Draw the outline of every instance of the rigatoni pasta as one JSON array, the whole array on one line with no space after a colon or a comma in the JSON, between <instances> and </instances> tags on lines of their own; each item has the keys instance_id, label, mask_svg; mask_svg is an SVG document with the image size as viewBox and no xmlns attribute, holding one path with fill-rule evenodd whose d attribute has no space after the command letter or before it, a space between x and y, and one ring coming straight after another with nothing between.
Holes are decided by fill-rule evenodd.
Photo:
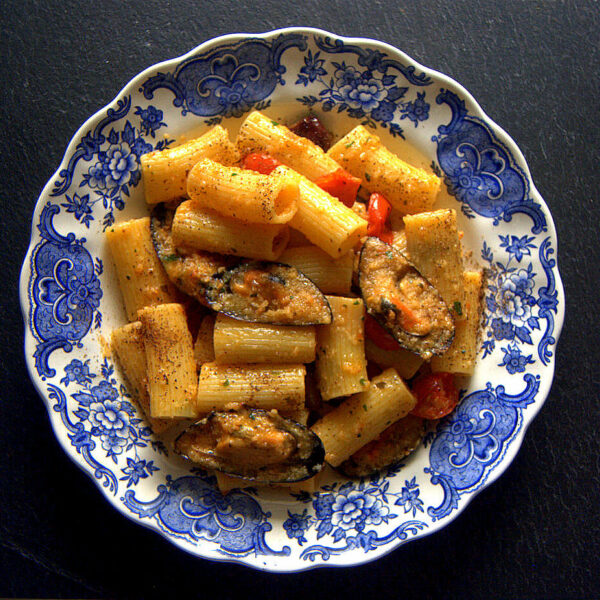
<instances>
[{"instance_id":1,"label":"rigatoni pasta","mask_svg":"<svg viewBox=\"0 0 600 600\"><path fill-rule=\"evenodd\" d=\"M289 237L289 231L287 226L252 223L247 223L234 218L224 216L216 211L203 207L191 199L180 204L175 213L172 226L173 241L176 247L184 249L201 250L265 260L277 260L285 248Z\"/></svg>"},{"instance_id":2,"label":"rigatoni pasta","mask_svg":"<svg viewBox=\"0 0 600 600\"><path fill-rule=\"evenodd\" d=\"M149 218L145 217L116 224L109 228L106 233L108 245L111 252L129 321L135 321L138 310L142 308L176 301L177 297L175 289L167 277L154 249L150 234Z\"/></svg>"},{"instance_id":3,"label":"rigatoni pasta","mask_svg":"<svg viewBox=\"0 0 600 600\"><path fill-rule=\"evenodd\" d=\"M142 334L142 323L137 321L125 325L113 331L111 335L111 349L116 355L126 378L133 397L142 410L153 432L159 435L173 425L173 420L153 418L150 413L150 400L148 388L145 349Z\"/></svg>"},{"instance_id":4,"label":"rigatoni pasta","mask_svg":"<svg viewBox=\"0 0 600 600\"><path fill-rule=\"evenodd\" d=\"M436 288L450 309L454 311L455 318L460 318L464 301L463 270L462 248L457 227L456 214L455 209L440 209L440 210L413 215L409 215L404 218L407 250L410 260L417 268Z\"/></svg>"},{"instance_id":5,"label":"rigatoni pasta","mask_svg":"<svg viewBox=\"0 0 600 600\"><path fill-rule=\"evenodd\" d=\"M312 362L315 358L316 336L314 326L297 327L289 326L251 323L238 320L219 314L216 319L214 331L214 344L215 362L222 364L269 363L288 363L295 364Z\"/></svg>"},{"instance_id":6,"label":"rigatoni pasta","mask_svg":"<svg viewBox=\"0 0 600 600\"><path fill-rule=\"evenodd\" d=\"M338 258L348 253L360 240L367 233L367 222L350 209L305 177L296 174L299 190L297 211L289 224L303 234L314 244L322 249L333 258Z\"/></svg>"},{"instance_id":7,"label":"rigatoni pasta","mask_svg":"<svg viewBox=\"0 0 600 600\"><path fill-rule=\"evenodd\" d=\"M298 184L296 178L291 176L286 168L279 167L269 175L265 175L237 167L224 166L209 159L203 159L193 167L188 176L187 185L187 193L198 205L215 210L224 215L252 223L279 224L288 222L296 214L298 195Z\"/></svg>"},{"instance_id":8,"label":"rigatoni pasta","mask_svg":"<svg viewBox=\"0 0 600 600\"><path fill-rule=\"evenodd\" d=\"M192 338L188 328L184 308L179 304L164 304L159 306L146 308L139 311L139 317L142 324L142 336L145 350L148 386L150 399L150 412L152 417L161 418L193 418L197 416L196 403L197 382L196 365L193 353Z\"/></svg>"},{"instance_id":9,"label":"rigatoni pasta","mask_svg":"<svg viewBox=\"0 0 600 600\"><path fill-rule=\"evenodd\" d=\"M271 119L256 110L249 115L241 126L237 139L237 146L241 155L257 152L266 153L313 181L324 175L335 172L340 166L318 146L308 139L297 135L292 132L284 125Z\"/></svg>"},{"instance_id":10,"label":"rigatoni pasta","mask_svg":"<svg viewBox=\"0 0 600 600\"><path fill-rule=\"evenodd\" d=\"M325 448L325 459L334 467L339 465L361 447L374 439L388 426L408 414L416 404L416 400L394 369L388 369L373 379L368 390L353 396L345 401L314 424L311 429L319 436Z\"/></svg>"},{"instance_id":11,"label":"rigatoni pasta","mask_svg":"<svg viewBox=\"0 0 600 600\"><path fill-rule=\"evenodd\" d=\"M364 350L364 322L365 310L363 301L358 298L327 296L332 310L333 320L330 325L319 326L317 333L317 353L316 372L322 399L327 400L351 394L369 388L369 383L366 369L367 363Z\"/></svg>"},{"instance_id":12,"label":"rigatoni pasta","mask_svg":"<svg viewBox=\"0 0 600 600\"><path fill-rule=\"evenodd\" d=\"M293 266L297 268L317 285L323 293L349 295L352 279L354 255L351 251L337 259L332 258L326 252L315 246L300 246L286 249L279 258L279 262Z\"/></svg>"},{"instance_id":13,"label":"rigatoni pasta","mask_svg":"<svg viewBox=\"0 0 600 600\"><path fill-rule=\"evenodd\" d=\"M252 408L276 409L285 415L304 408L305 387L304 380L306 370L304 365L270 364L244 365L219 365L215 363L207 363L202 366L198 383L197 410L199 414L205 414L213 410L222 410L233 403L243 403Z\"/></svg>"},{"instance_id":14,"label":"rigatoni pasta","mask_svg":"<svg viewBox=\"0 0 600 600\"><path fill-rule=\"evenodd\" d=\"M327 154L352 175L361 179L362 186L370 192L378 192L384 195L394 208L405 214L410 214L430 210L436 199L441 186L440 179L434 174L408 164L387 149L376 134L359 125L330 148Z\"/></svg>"},{"instance_id":15,"label":"rigatoni pasta","mask_svg":"<svg viewBox=\"0 0 600 600\"><path fill-rule=\"evenodd\" d=\"M233 165L240 159L236 148L229 139L227 131L221 126L217 125L201 136L175 147L160 151L151 152L141 156L141 168L146 202L151 205L174 200L185 195L187 188L187 177L193 166L203 158L210 158L224 165Z\"/></svg>"},{"instance_id":16,"label":"rigatoni pasta","mask_svg":"<svg viewBox=\"0 0 600 600\"><path fill-rule=\"evenodd\" d=\"M468 271L463 274L465 300L462 309L462 318L456 324L455 337L451 346L442 356L432 358L431 363L432 370L468 375L472 375L474 370L477 351L477 336L480 318L480 297L482 285L482 271Z\"/></svg>"}]
</instances>

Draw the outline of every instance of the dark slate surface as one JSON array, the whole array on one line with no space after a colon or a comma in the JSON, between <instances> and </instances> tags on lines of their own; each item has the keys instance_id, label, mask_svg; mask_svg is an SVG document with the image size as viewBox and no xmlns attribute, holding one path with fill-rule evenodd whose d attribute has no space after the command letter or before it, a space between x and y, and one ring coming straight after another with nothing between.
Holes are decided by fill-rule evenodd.
<instances>
[{"instance_id":1,"label":"dark slate surface","mask_svg":"<svg viewBox=\"0 0 600 600\"><path fill-rule=\"evenodd\" d=\"M44 2L0 2L1 37L1 232L5 250L1 279L5 293L1 311L0 496L0 596L58 597L181 596L192 591L195 597L211 581L220 582L221 596L256 596L269 590L278 597L315 597L325 590L339 598L368 589L368 596L402 597L495 598L598 597L599 545L599 356L595 326L598 320L599 124L598 92L600 11L596 1L463 2L437 1L418 3L381 0L287 3L265 0L256 6L249 2L158 1ZM558 349L556 378L548 401L526 435L521 452L503 477L477 497L460 517L439 533L409 544L372 564L348 569L322 569L302 574L273 576L237 566L215 564L192 558L151 532L128 521L109 506L92 483L63 453L51 432L45 408L30 384L22 356L23 328L17 295L17 278L29 240L31 214L38 194L61 160L68 141L84 120L114 97L130 78L152 63L184 53L205 39L236 30L258 32L288 25L311 25L341 34L374 37L396 45L422 63L450 75L467 87L488 113L516 140L528 160L536 185L554 214L559 236L559 262L567 293L567 320Z\"/></svg>"}]
</instances>

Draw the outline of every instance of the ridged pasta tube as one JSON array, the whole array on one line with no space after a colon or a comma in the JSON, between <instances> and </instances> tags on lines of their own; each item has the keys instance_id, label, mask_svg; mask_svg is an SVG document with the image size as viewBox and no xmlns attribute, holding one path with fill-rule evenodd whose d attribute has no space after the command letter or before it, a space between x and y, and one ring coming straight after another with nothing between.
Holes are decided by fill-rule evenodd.
<instances>
[{"instance_id":1,"label":"ridged pasta tube","mask_svg":"<svg viewBox=\"0 0 600 600\"><path fill-rule=\"evenodd\" d=\"M203 158L209 158L225 165L233 165L240 159L236 146L230 142L227 131L218 124L202 136L175 147L160 151L156 151L143 155L140 160L146 202L151 205L163 202L169 202L185 195L187 188L187 177L193 166Z\"/></svg>"},{"instance_id":2,"label":"ridged pasta tube","mask_svg":"<svg viewBox=\"0 0 600 600\"><path fill-rule=\"evenodd\" d=\"M408 164L386 148L376 134L359 125L330 148L327 154L352 175L361 179L361 185L370 192L378 192L384 195L393 207L404 214L410 214L431 210L441 186L441 181L436 175Z\"/></svg>"},{"instance_id":3,"label":"ridged pasta tube","mask_svg":"<svg viewBox=\"0 0 600 600\"><path fill-rule=\"evenodd\" d=\"M254 223L281 224L288 222L296 213L298 194L298 184L295 178L290 176L287 169L278 166L269 176L237 167L224 166L209 159L203 159L192 168L188 177L187 190L189 197L201 206L215 210L223 215Z\"/></svg>"},{"instance_id":4,"label":"ridged pasta tube","mask_svg":"<svg viewBox=\"0 0 600 600\"><path fill-rule=\"evenodd\" d=\"M363 446L373 440L388 426L407 415L415 406L416 400L394 369L389 369L373 378L369 389L353 396L328 413L313 425L311 429L322 441L326 453L325 460L336 467Z\"/></svg>"}]
</instances>

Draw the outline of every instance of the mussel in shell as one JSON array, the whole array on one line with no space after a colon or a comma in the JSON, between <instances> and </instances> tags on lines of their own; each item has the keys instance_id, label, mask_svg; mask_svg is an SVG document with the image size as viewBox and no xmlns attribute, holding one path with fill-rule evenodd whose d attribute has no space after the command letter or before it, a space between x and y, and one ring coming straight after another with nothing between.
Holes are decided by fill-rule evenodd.
<instances>
[{"instance_id":1,"label":"mussel in shell","mask_svg":"<svg viewBox=\"0 0 600 600\"><path fill-rule=\"evenodd\" d=\"M201 251L186 252L174 246L171 234L171 228L174 210L158 204L153 210L151 218L151 234L155 248L169 278L181 291L216 311L244 321L286 325L306 325L329 324L333 316L326 298L313 282L294 267L268 261L252 261Z\"/></svg>"},{"instance_id":2,"label":"mussel in shell","mask_svg":"<svg viewBox=\"0 0 600 600\"><path fill-rule=\"evenodd\" d=\"M175 451L205 469L220 471L233 476L260 483L277 483L301 481L317 474L322 469L325 453L321 441L314 433L302 425L273 411L245 407L235 410L213 412L184 431L175 441Z\"/></svg>"},{"instance_id":3,"label":"mussel in shell","mask_svg":"<svg viewBox=\"0 0 600 600\"><path fill-rule=\"evenodd\" d=\"M390 245L375 237L369 237L364 243L361 251L358 270L360 288L368 313L376 319L397 341L401 346L427 359L443 353L450 345L454 337L455 329L454 320L451 312L438 292L431 284L408 260L403 254Z\"/></svg>"}]
</instances>

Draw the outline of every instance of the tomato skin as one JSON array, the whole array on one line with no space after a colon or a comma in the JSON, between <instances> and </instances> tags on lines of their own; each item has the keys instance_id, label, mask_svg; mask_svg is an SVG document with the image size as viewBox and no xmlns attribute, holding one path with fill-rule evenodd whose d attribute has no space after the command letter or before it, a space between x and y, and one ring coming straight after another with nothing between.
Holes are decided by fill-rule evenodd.
<instances>
[{"instance_id":1,"label":"tomato skin","mask_svg":"<svg viewBox=\"0 0 600 600\"><path fill-rule=\"evenodd\" d=\"M379 193L371 193L369 200L367 213L368 217L368 224L367 235L377 237L386 243L391 244L393 240L393 232L387 229L386 223L391 211L391 205L383 195Z\"/></svg>"},{"instance_id":2,"label":"tomato skin","mask_svg":"<svg viewBox=\"0 0 600 600\"><path fill-rule=\"evenodd\" d=\"M367 314L365 320L365 333L366 337L373 341L380 348L387 351L395 351L400 349L400 346L390 333L387 332L372 316Z\"/></svg>"},{"instance_id":3,"label":"tomato skin","mask_svg":"<svg viewBox=\"0 0 600 600\"><path fill-rule=\"evenodd\" d=\"M283 163L268 154L255 152L257 153L251 153L245 156L242 162L242 168L255 171L268 176L271 172Z\"/></svg>"},{"instance_id":4,"label":"tomato skin","mask_svg":"<svg viewBox=\"0 0 600 600\"><path fill-rule=\"evenodd\" d=\"M442 418L452 412L458 403L459 397L459 392L455 385L454 375L452 373L440 372L438 373L431 373L422 375L415 379L411 387L412 392L417 399L417 404L411 412L412 415L430 420Z\"/></svg>"},{"instance_id":5,"label":"tomato skin","mask_svg":"<svg viewBox=\"0 0 600 600\"><path fill-rule=\"evenodd\" d=\"M361 183L360 179L353 176L342 168L340 168L333 172L322 176L316 179L315 183L322 189L340 200L345 206L350 207L354 204Z\"/></svg>"}]
</instances>

